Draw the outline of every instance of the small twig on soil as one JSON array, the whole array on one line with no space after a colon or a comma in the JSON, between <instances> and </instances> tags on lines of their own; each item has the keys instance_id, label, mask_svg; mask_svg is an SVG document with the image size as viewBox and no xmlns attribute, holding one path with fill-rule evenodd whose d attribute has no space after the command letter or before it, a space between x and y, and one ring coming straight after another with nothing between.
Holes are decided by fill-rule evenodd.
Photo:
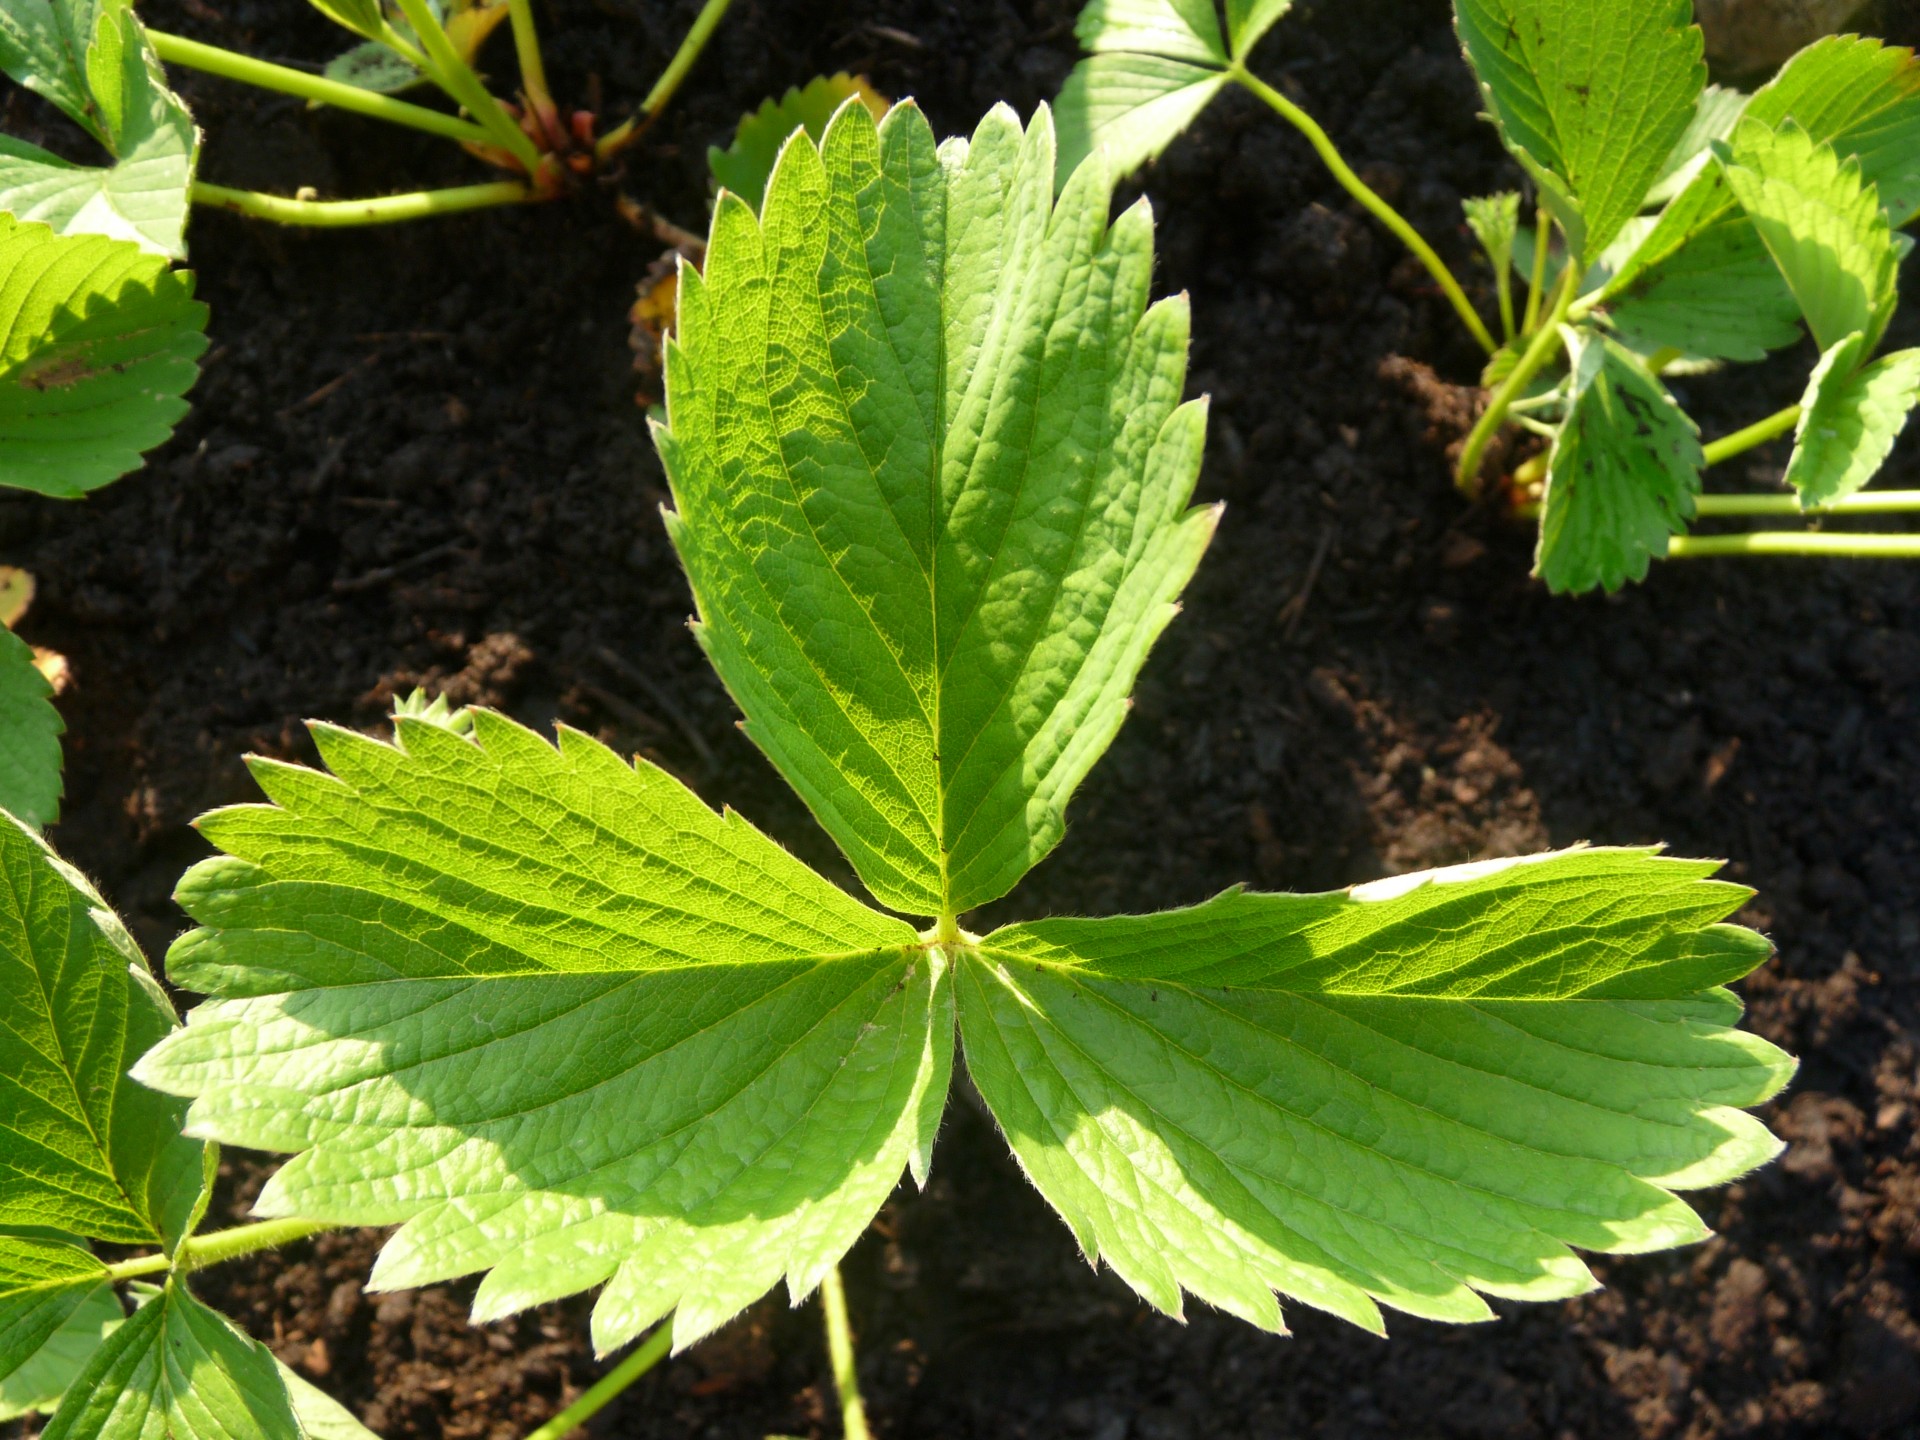
<instances>
[{"instance_id":1,"label":"small twig on soil","mask_svg":"<svg viewBox=\"0 0 1920 1440\"><path fill-rule=\"evenodd\" d=\"M343 436L331 441L321 459L305 483L305 491L309 494L317 494L334 472L343 456L348 443L347 437Z\"/></svg>"},{"instance_id":2,"label":"small twig on soil","mask_svg":"<svg viewBox=\"0 0 1920 1440\"><path fill-rule=\"evenodd\" d=\"M702 237L674 223L630 196L621 195L616 198L616 209L621 218L633 228L696 260L704 258L706 243Z\"/></svg>"},{"instance_id":3,"label":"small twig on soil","mask_svg":"<svg viewBox=\"0 0 1920 1440\"><path fill-rule=\"evenodd\" d=\"M377 588L406 573L422 568L463 549L467 542L465 536L444 542L402 561L365 572L359 576L333 581L331 588L334 594L351 594Z\"/></svg>"},{"instance_id":4,"label":"small twig on soil","mask_svg":"<svg viewBox=\"0 0 1920 1440\"><path fill-rule=\"evenodd\" d=\"M1330 551L1338 527L1331 521L1325 528L1312 557L1300 590L1283 605L1276 619L1283 627L1282 640L1291 643L1304 617L1322 567Z\"/></svg>"},{"instance_id":5,"label":"small twig on soil","mask_svg":"<svg viewBox=\"0 0 1920 1440\"><path fill-rule=\"evenodd\" d=\"M713 752L685 712L659 684L604 643L596 648L596 655L614 672L641 688L680 730L707 770L711 771L718 766Z\"/></svg>"},{"instance_id":6,"label":"small twig on soil","mask_svg":"<svg viewBox=\"0 0 1920 1440\"><path fill-rule=\"evenodd\" d=\"M379 362L381 355L376 352L366 356L332 379L322 385L302 399L283 408L279 413L283 417L297 414L316 407L332 396L359 374Z\"/></svg>"},{"instance_id":7,"label":"small twig on soil","mask_svg":"<svg viewBox=\"0 0 1920 1440\"><path fill-rule=\"evenodd\" d=\"M670 733L669 728L656 717L618 694L590 682L579 682L579 693L627 723L646 732L662 735Z\"/></svg>"}]
</instances>

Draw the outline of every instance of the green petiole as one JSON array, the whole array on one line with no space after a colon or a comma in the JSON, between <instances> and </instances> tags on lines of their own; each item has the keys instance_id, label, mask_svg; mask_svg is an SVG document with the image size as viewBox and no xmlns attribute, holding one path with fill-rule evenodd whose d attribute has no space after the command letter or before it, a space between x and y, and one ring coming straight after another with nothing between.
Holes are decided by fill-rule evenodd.
<instances>
[{"instance_id":1,"label":"green petiole","mask_svg":"<svg viewBox=\"0 0 1920 1440\"><path fill-rule=\"evenodd\" d=\"M669 1321L657 1327L652 1334L617 1366L578 1397L575 1401L527 1436L524 1440L560 1440L572 1430L586 1423L622 1392L654 1367L670 1351L673 1325Z\"/></svg>"},{"instance_id":2,"label":"green petiole","mask_svg":"<svg viewBox=\"0 0 1920 1440\"><path fill-rule=\"evenodd\" d=\"M1522 333L1533 334L1538 326L1545 291L1547 262L1551 241L1553 221L1543 205L1536 211L1536 235L1528 295L1522 322Z\"/></svg>"},{"instance_id":3,"label":"green petiole","mask_svg":"<svg viewBox=\"0 0 1920 1440\"><path fill-rule=\"evenodd\" d=\"M1895 513L1920 511L1920 491L1864 491L1819 505L1803 507L1796 496L1788 494L1703 495L1696 497L1696 515L1707 518L1774 515L1811 516L1846 513Z\"/></svg>"},{"instance_id":4,"label":"green petiole","mask_svg":"<svg viewBox=\"0 0 1920 1440\"><path fill-rule=\"evenodd\" d=\"M1469 299L1442 259L1404 217L1359 178L1348 165L1322 127L1310 115L1237 62L1226 73L1265 102L1307 139L1331 174L1347 192L1382 223L1416 256L1441 288L1467 328L1489 355L1499 348Z\"/></svg>"},{"instance_id":5,"label":"green petiole","mask_svg":"<svg viewBox=\"0 0 1920 1440\"><path fill-rule=\"evenodd\" d=\"M633 116L600 138L596 146L596 158L603 163L638 137L669 102L696 62L733 0L706 0L676 52Z\"/></svg>"},{"instance_id":6,"label":"green petiole","mask_svg":"<svg viewBox=\"0 0 1920 1440\"><path fill-rule=\"evenodd\" d=\"M1802 408L1795 403L1757 422L1707 445L1703 449L1706 464L1711 467L1790 431L1798 424Z\"/></svg>"},{"instance_id":7,"label":"green petiole","mask_svg":"<svg viewBox=\"0 0 1920 1440\"><path fill-rule=\"evenodd\" d=\"M540 197L518 179L355 200L325 201L283 197L195 181L190 195L194 203L226 209L276 223L321 228L334 228L393 223L529 201Z\"/></svg>"},{"instance_id":8,"label":"green petiole","mask_svg":"<svg viewBox=\"0 0 1920 1440\"><path fill-rule=\"evenodd\" d=\"M1515 399L1564 345L1560 325L1572 300L1574 267L1569 266L1563 274L1553 308L1546 321L1534 332L1527 348L1511 373L1493 393L1463 447L1456 476L1457 487L1469 497L1477 493L1479 471L1487 446L1505 419Z\"/></svg>"},{"instance_id":9,"label":"green petiole","mask_svg":"<svg viewBox=\"0 0 1920 1440\"><path fill-rule=\"evenodd\" d=\"M157 56L163 61L265 89L315 101L358 114L470 144L495 144L497 138L489 131L469 121L405 101L161 31L147 31Z\"/></svg>"},{"instance_id":10,"label":"green petiole","mask_svg":"<svg viewBox=\"0 0 1920 1440\"><path fill-rule=\"evenodd\" d=\"M263 1250L278 1248L336 1227L327 1223L301 1219L276 1219L189 1238L181 1248L186 1268L198 1268L227 1261ZM151 1255L107 1266L107 1276L114 1282L165 1272L174 1266L167 1255Z\"/></svg>"},{"instance_id":11,"label":"green petiole","mask_svg":"<svg viewBox=\"0 0 1920 1440\"><path fill-rule=\"evenodd\" d=\"M871 1440L871 1433L866 1420L863 1401L859 1390L853 1341L842 1280L837 1266L828 1269L820 1284L820 1298L827 1334L831 1367L840 1403L845 1440Z\"/></svg>"},{"instance_id":12,"label":"green petiole","mask_svg":"<svg viewBox=\"0 0 1920 1440\"><path fill-rule=\"evenodd\" d=\"M398 0L401 10L419 38L429 64L428 74L448 95L462 105L489 134L491 140L514 156L530 176L538 172L541 156L532 141L484 85L469 65L461 58L425 0Z\"/></svg>"},{"instance_id":13,"label":"green petiole","mask_svg":"<svg viewBox=\"0 0 1920 1440\"><path fill-rule=\"evenodd\" d=\"M1744 534L1705 536L1675 536L1669 540L1666 558L1688 558L1797 555L1831 557L1905 559L1920 558L1920 535L1896 535L1855 534L1817 532L1758 531Z\"/></svg>"},{"instance_id":14,"label":"green petiole","mask_svg":"<svg viewBox=\"0 0 1920 1440\"><path fill-rule=\"evenodd\" d=\"M544 61L529 0L509 0L509 19L513 34L523 91L529 104L539 116L543 125L552 130L559 124L558 111L552 99L544 68Z\"/></svg>"}]
</instances>

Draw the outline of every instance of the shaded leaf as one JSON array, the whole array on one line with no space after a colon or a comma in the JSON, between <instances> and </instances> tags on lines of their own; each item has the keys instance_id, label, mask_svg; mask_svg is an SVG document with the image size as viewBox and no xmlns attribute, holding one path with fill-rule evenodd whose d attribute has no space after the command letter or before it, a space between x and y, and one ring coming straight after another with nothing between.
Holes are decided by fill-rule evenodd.
<instances>
[{"instance_id":1,"label":"shaded leaf","mask_svg":"<svg viewBox=\"0 0 1920 1440\"><path fill-rule=\"evenodd\" d=\"M1609 327L1624 343L1645 354L1664 348L1707 359L1753 361L1800 338L1799 306L1750 218L1741 210L1718 166L1702 171L1662 213L1607 280L1600 298Z\"/></svg>"},{"instance_id":2,"label":"shaded leaf","mask_svg":"<svg viewBox=\"0 0 1920 1440\"><path fill-rule=\"evenodd\" d=\"M563 730L556 748L492 712L474 711L474 741L428 720L396 720L397 747L319 726L313 736L333 776L259 760L253 772L276 804L217 811L200 828L225 853L188 874L178 899L202 926L175 944L168 966L175 982L221 997L194 1010L187 1028L143 1058L136 1074L158 1088L194 1096L190 1132L260 1149L300 1152L260 1194L257 1213L400 1227L379 1256L374 1283L409 1287L486 1269L473 1308L482 1321L605 1282L592 1322L602 1352L624 1343L670 1310L682 1346L722 1323L785 1276L798 1299L864 1230L910 1160L923 1175L950 1063L951 1003L938 965L908 926L853 902L732 814L715 815L669 775Z\"/></svg>"},{"instance_id":3,"label":"shaded leaf","mask_svg":"<svg viewBox=\"0 0 1920 1440\"><path fill-rule=\"evenodd\" d=\"M132 244L95 236L57 236L46 228L0 215L0 484L62 498L74 498L139 466L142 453L164 441L188 408L183 396L197 378L197 359L205 350L206 307L193 299L193 278Z\"/></svg>"},{"instance_id":4,"label":"shaded leaf","mask_svg":"<svg viewBox=\"0 0 1920 1440\"><path fill-rule=\"evenodd\" d=\"M1502 138L1534 179L1578 255L1596 257L1636 213L1693 119L1706 79L1700 31L1690 23L1690 0L1620 0L1598 5L1588 0L1456 0L1457 28Z\"/></svg>"},{"instance_id":5,"label":"shaded leaf","mask_svg":"<svg viewBox=\"0 0 1920 1440\"><path fill-rule=\"evenodd\" d=\"M53 689L36 666L32 648L9 630L0 629L0 810L10 811L33 828L40 829L56 820L63 791L60 737L66 727L52 703Z\"/></svg>"},{"instance_id":6,"label":"shaded leaf","mask_svg":"<svg viewBox=\"0 0 1920 1440\"><path fill-rule=\"evenodd\" d=\"M41 1435L41 1440L305 1440L290 1404L285 1383L271 1353L193 1297L175 1279L109 1336L77 1379Z\"/></svg>"},{"instance_id":7,"label":"shaded leaf","mask_svg":"<svg viewBox=\"0 0 1920 1440\"><path fill-rule=\"evenodd\" d=\"M1688 1243L1708 1233L1673 1190L1722 1183L1771 1158L1780 1144L1743 1111L1781 1089L1793 1063L1766 1042L1732 1028L1741 1007L1721 986L1766 958L1768 945L1754 932L1717 923L1750 893L1709 879L1714 863L1668 860L1643 851L1579 850L1428 872L1329 895L1226 894L1195 908L1151 916L1029 922L994 932L959 974L960 1015L969 1070L1030 1178L1067 1221L1089 1258L1103 1259L1152 1305L1178 1315L1184 1291L1267 1329L1281 1328L1273 1291L1381 1331L1380 1305L1443 1321L1492 1319L1482 1296L1542 1300L1582 1293L1596 1284L1571 1247L1625 1254Z\"/></svg>"},{"instance_id":8,"label":"shaded leaf","mask_svg":"<svg viewBox=\"0 0 1920 1440\"><path fill-rule=\"evenodd\" d=\"M1866 332L1868 354L1876 347L1896 304L1898 259L1888 219L1872 187L1863 182L1858 160L1841 158L1831 145L1817 140L1790 119L1778 129L1748 117L1721 148L1725 178L1774 259L1823 353L1856 331Z\"/></svg>"},{"instance_id":9,"label":"shaded leaf","mask_svg":"<svg viewBox=\"0 0 1920 1440\"><path fill-rule=\"evenodd\" d=\"M9 1022L0 1029L0 1226L52 1226L91 1238L134 1244L172 1244L184 1230L201 1188L201 1146L179 1136L184 1105L139 1086L125 1075L134 1060L174 1026L172 1011L128 934L85 880L13 817L0 813L0 1011Z\"/></svg>"},{"instance_id":10,"label":"shaded leaf","mask_svg":"<svg viewBox=\"0 0 1920 1440\"><path fill-rule=\"evenodd\" d=\"M1664 205L1681 195L1693 181L1713 160L1712 143L1727 137L1744 112L1750 97L1736 89L1709 84L1698 97L1693 118L1663 165L1643 203L1648 206Z\"/></svg>"},{"instance_id":11,"label":"shaded leaf","mask_svg":"<svg viewBox=\"0 0 1920 1440\"><path fill-rule=\"evenodd\" d=\"M1488 257L1497 276L1509 270L1513 263L1516 233L1519 227L1520 195L1516 192L1501 192L1492 196L1468 198L1462 202L1467 222Z\"/></svg>"},{"instance_id":12,"label":"shaded leaf","mask_svg":"<svg viewBox=\"0 0 1920 1440\"><path fill-rule=\"evenodd\" d=\"M1665 554L1669 535L1682 532L1693 514L1704 461L1695 425L1636 356L1614 341L1587 331L1568 331L1572 370L1568 411L1551 447L1534 572L1556 593L1617 588L1626 581L1644 579L1651 558Z\"/></svg>"},{"instance_id":13,"label":"shaded leaf","mask_svg":"<svg viewBox=\"0 0 1920 1440\"><path fill-rule=\"evenodd\" d=\"M123 1312L113 1294L105 1266L82 1245L55 1236L0 1232L0 1421L53 1406Z\"/></svg>"},{"instance_id":14,"label":"shaded leaf","mask_svg":"<svg viewBox=\"0 0 1920 1440\"><path fill-rule=\"evenodd\" d=\"M838 106L855 97L877 118L885 113L887 105L864 78L842 73L814 78L803 87L792 87L776 102L769 98L753 113L743 116L729 148L709 147L707 164L717 184L737 195L757 211L760 207L782 147L796 131L802 131L817 144Z\"/></svg>"},{"instance_id":15,"label":"shaded leaf","mask_svg":"<svg viewBox=\"0 0 1920 1440\"><path fill-rule=\"evenodd\" d=\"M1801 402L1795 448L1784 477L1806 508L1828 503L1858 491L1870 481L1888 457L1912 410L1920 403L1920 348L1895 352L1863 367L1860 362L1868 355L1865 335L1856 331L1821 356Z\"/></svg>"}]
</instances>

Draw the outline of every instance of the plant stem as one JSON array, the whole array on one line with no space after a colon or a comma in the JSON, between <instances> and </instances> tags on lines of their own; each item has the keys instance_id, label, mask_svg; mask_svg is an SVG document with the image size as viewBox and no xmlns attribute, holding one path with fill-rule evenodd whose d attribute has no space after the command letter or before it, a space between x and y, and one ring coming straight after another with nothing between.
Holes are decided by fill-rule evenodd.
<instances>
[{"instance_id":1,"label":"plant stem","mask_svg":"<svg viewBox=\"0 0 1920 1440\"><path fill-rule=\"evenodd\" d=\"M1755 423L1703 447L1706 466L1715 465L1786 433L1798 424L1802 408L1796 404L1787 407Z\"/></svg>"},{"instance_id":2,"label":"plant stem","mask_svg":"<svg viewBox=\"0 0 1920 1440\"><path fill-rule=\"evenodd\" d=\"M1510 344L1515 337L1516 327L1512 287L1511 262L1500 266L1496 275L1497 302L1502 326L1503 341Z\"/></svg>"},{"instance_id":3,"label":"plant stem","mask_svg":"<svg viewBox=\"0 0 1920 1440\"><path fill-rule=\"evenodd\" d=\"M827 1334L832 1372L840 1401L845 1440L871 1440L857 1378L854 1347L842 1281L837 1266L827 1271L820 1284L820 1296Z\"/></svg>"},{"instance_id":4,"label":"plant stem","mask_svg":"<svg viewBox=\"0 0 1920 1440\"><path fill-rule=\"evenodd\" d=\"M1705 536L1676 536L1669 540L1667 558L1695 558L1750 555L1802 555L1855 558L1920 558L1920 534L1857 534L1821 532L1758 531L1744 534Z\"/></svg>"},{"instance_id":5,"label":"plant stem","mask_svg":"<svg viewBox=\"0 0 1920 1440\"><path fill-rule=\"evenodd\" d=\"M1322 127L1308 114L1236 61L1228 74L1260 98L1307 139L1338 184L1400 239L1435 279L1476 341L1490 354L1499 347L1446 264L1411 224L1352 171Z\"/></svg>"},{"instance_id":6,"label":"plant stem","mask_svg":"<svg viewBox=\"0 0 1920 1440\"><path fill-rule=\"evenodd\" d=\"M550 130L558 124L558 112L551 97L530 0L509 0L509 17L514 39L523 90L529 103L540 116L543 124Z\"/></svg>"},{"instance_id":7,"label":"plant stem","mask_svg":"<svg viewBox=\"0 0 1920 1440\"><path fill-rule=\"evenodd\" d=\"M479 125L488 131L492 142L509 151L531 177L538 170L541 156L531 140L484 85L469 65L461 58L425 0L397 0L431 64L428 74L446 93L465 108Z\"/></svg>"},{"instance_id":8,"label":"plant stem","mask_svg":"<svg viewBox=\"0 0 1920 1440\"><path fill-rule=\"evenodd\" d=\"M670 1321L660 1325L647 1339L620 1363L558 1414L529 1434L525 1440L559 1440L572 1430L588 1421L623 1391L654 1367L668 1352L671 1346L672 1326Z\"/></svg>"},{"instance_id":9,"label":"plant stem","mask_svg":"<svg viewBox=\"0 0 1920 1440\"><path fill-rule=\"evenodd\" d=\"M596 146L596 157L603 163L636 139L667 105L697 60L731 4L733 0L707 0L664 71L643 100L636 114L600 138Z\"/></svg>"},{"instance_id":10,"label":"plant stem","mask_svg":"<svg viewBox=\"0 0 1920 1440\"><path fill-rule=\"evenodd\" d=\"M293 95L461 142L487 144L493 141L491 133L469 121L405 101L161 31L149 30L148 35L160 60L276 92Z\"/></svg>"},{"instance_id":11,"label":"plant stem","mask_svg":"<svg viewBox=\"0 0 1920 1440\"><path fill-rule=\"evenodd\" d=\"M1541 205L1536 212L1536 234L1528 297L1522 321L1522 333L1530 334L1534 332L1539 322L1544 296L1546 270L1551 241L1553 222L1545 207Z\"/></svg>"},{"instance_id":12,"label":"plant stem","mask_svg":"<svg viewBox=\"0 0 1920 1440\"><path fill-rule=\"evenodd\" d=\"M1572 270L1570 266L1562 277L1552 311L1545 322L1534 332L1527 348L1511 373L1494 392L1463 447L1456 476L1457 487L1470 497L1477 494L1479 472L1486 448L1504 420L1511 404L1559 349L1563 342L1559 326L1572 300Z\"/></svg>"},{"instance_id":13,"label":"plant stem","mask_svg":"<svg viewBox=\"0 0 1920 1440\"><path fill-rule=\"evenodd\" d=\"M1811 516L1846 513L1920 512L1920 490L1900 491L1865 491L1815 506L1802 507L1797 496L1786 494L1703 495L1696 497L1696 514L1701 517L1763 516L1778 515Z\"/></svg>"},{"instance_id":14,"label":"plant stem","mask_svg":"<svg viewBox=\"0 0 1920 1440\"><path fill-rule=\"evenodd\" d=\"M195 204L215 206L277 223L322 228L334 228L402 222L482 208L520 203L538 198L522 181L512 180L370 198L335 201L305 200L225 187L196 180L190 195Z\"/></svg>"},{"instance_id":15,"label":"plant stem","mask_svg":"<svg viewBox=\"0 0 1920 1440\"><path fill-rule=\"evenodd\" d=\"M277 1248L335 1227L328 1223L301 1219L275 1219L192 1237L182 1247L183 1257L190 1268L199 1268L233 1259L265 1249ZM114 1282L169 1270L170 1262L166 1255L153 1255L127 1260L107 1267L108 1278Z\"/></svg>"}]
</instances>

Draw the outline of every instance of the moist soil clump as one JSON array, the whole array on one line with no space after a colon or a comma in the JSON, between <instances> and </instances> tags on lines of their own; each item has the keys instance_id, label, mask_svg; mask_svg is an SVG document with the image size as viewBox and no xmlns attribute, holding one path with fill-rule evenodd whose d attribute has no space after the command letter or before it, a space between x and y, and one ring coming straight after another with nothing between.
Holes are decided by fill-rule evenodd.
<instances>
[{"instance_id":1,"label":"moist soil clump","mask_svg":"<svg viewBox=\"0 0 1920 1440\"><path fill-rule=\"evenodd\" d=\"M1070 841L986 921L1188 904L1236 882L1301 889L1590 839L1726 857L1780 955L1745 984L1752 1026L1805 1061L1766 1119L1790 1144L1782 1162L1698 1202L1718 1236L1681 1253L1597 1262L1606 1290L1461 1329L1396 1318L1384 1343L1298 1305L1281 1339L1196 1307L1181 1325L1082 1262L962 1083L955 1091L926 1193L903 1186L846 1265L870 1411L893 1437L1677 1437L1910 1436L1920 1422L1920 567L1799 561L1673 562L1622 596L1553 601L1528 578L1529 531L1455 498L1442 453L1469 419L1478 358L1423 273L1335 189L1300 138L1246 98L1229 94L1143 181L1161 218L1158 288L1193 294L1193 390L1214 396L1202 498L1229 502L1215 546L1139 686L1135 714L1073 808ZM185 926L170 890L206 848L189 823L208 807L256 798L238 757L316 758L299 722L315 716L378 731L393 696L420 684L544 727L558 719L655 759L850 885L845 863L733 723L736 713L684 627L691 600L656 515L666 489L638 407L624 312L661 247L593 192L573 203L357 233L309 234L197 213L191 237L213 344L190 418L147 470L79 504L0 499L0 558L39 575L27 636L70 657L67 807L53 840L101 883L154 956ZM355 1232L205 1273L205 1294L392 1440L521 1436L595 1378L582 1298L479 1329L463 1319L471 1284L382 1296L363 1288L380 1236ZM960 133L1002 98L1024 113L1055 92L1073 60L1073 1L742 0L619 189L694 230L707 214L704 150L760 99L817 73L853 69ZM1460 221L1459 198L1514 184L1437 0L1305 0L1263 46L1257 68L1311 105L1360 169L1487 292ZM634 1388L594 1425L603 1437L838 1433L816 1317L775 1296ZM204 176L231 185L363 195L473 177L431 140L182 74L208 138ZM542 9L558 91L625 113L664 63L695 5L557 0ZM311 63L341 45L324 21L287 2L155 3L154 23L249 52ZM1813 357L1806 345L1763 366L1680 383L1711 437L1795 400ZM240 1220L271 1164L232 1152L215 1219ZM1746 457L1734 485L1775 481L1785 458L1778 445ZM1920 445L1909 435L1881 484L1920 487ZM1914 7L1884 6L1885 34L1920 40ZM16 92L8 129L46 121ZM1920 344L1913 312L1888 344Z\"/></svg>"}]
</instances>

